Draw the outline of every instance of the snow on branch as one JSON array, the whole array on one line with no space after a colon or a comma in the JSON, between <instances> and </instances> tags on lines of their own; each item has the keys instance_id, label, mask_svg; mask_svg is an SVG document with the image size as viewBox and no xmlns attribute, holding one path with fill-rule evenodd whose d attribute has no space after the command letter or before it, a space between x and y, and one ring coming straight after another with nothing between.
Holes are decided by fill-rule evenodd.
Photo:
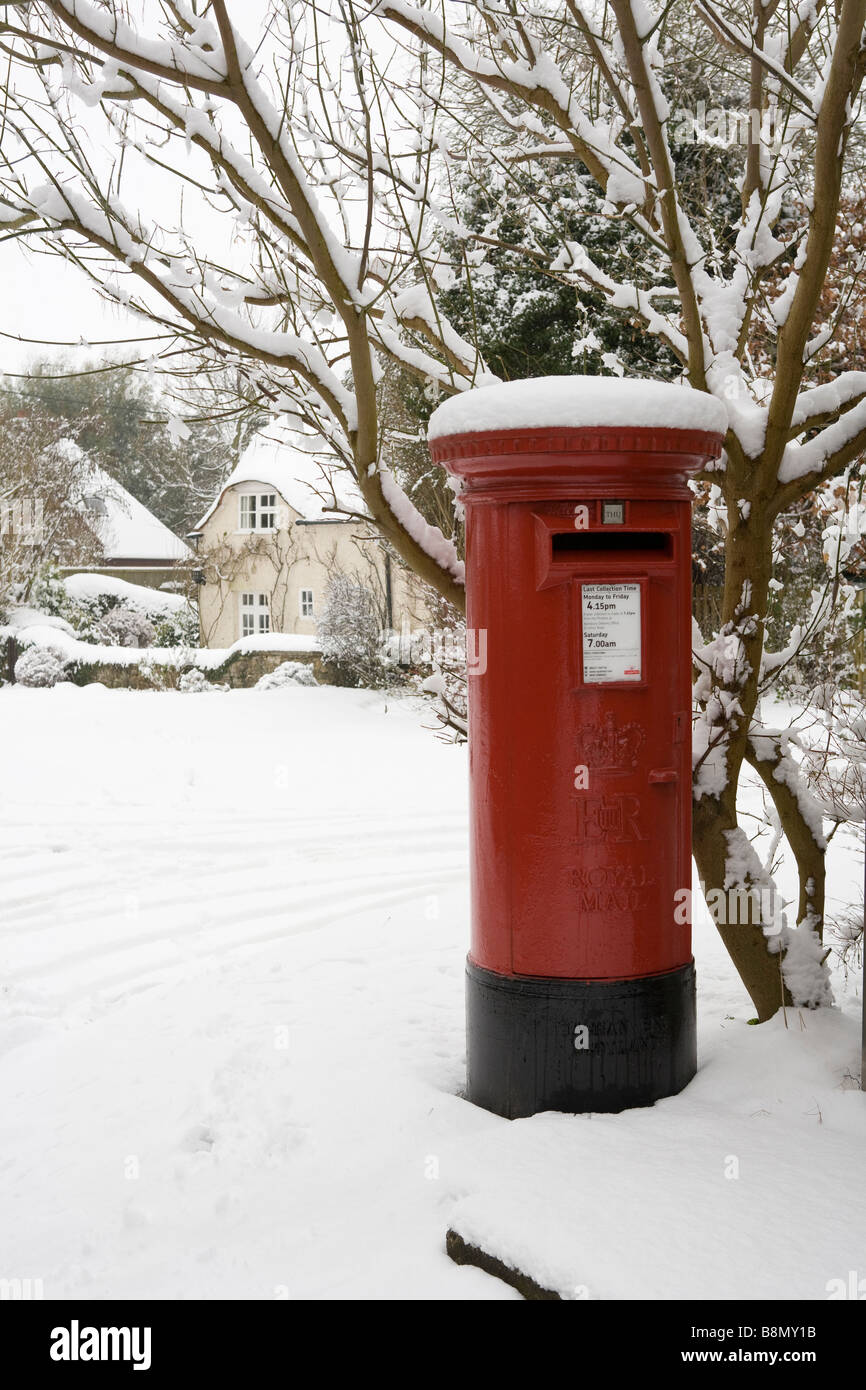
<instances>
[{"instance_id":1,"label":"snow on branch","mask_svg":"<svg viewBox=\"0 0 866 1390\"><path fill-rule=\"evenodd\" d=\"M774 780L785 785L794 797L802 819L808 827L818 848L825 848L827 842L823 830L823 808L814 794L810 791L793 754L794 749L802 750L803 744L796 731L789 729L774 729L753 721L749 731L749 742L757 763L772 763L772 775Z\"/></svg>"},{"instance_id":2,"label":"snow on branch","mask_svg":"<svg viewBox=\"0 0 866 1390\"><path fill-rule=\"evenodd\" d=\"M376 51L352 6L317 14L311 43L309 7L288 5L251 44L240 31L245 17L218 0L207 7L205 20L187 0L174 0L160 11L130 10L117 0L48 0L17 11L11 59L21 58L21 86L9 86L0 227L8 235L30 234L80 268L107 298L171 331L205 368L236 371L247 399L270 411L294 410L353 474L372 518L421 577L460 606L463 573L452 546L415 511L388 470L379 473L380 451L388 445L378 420L382 359L389 359L447 394L493 380L476 348L444 317L434 289L438 238L448 222L430 165L442 142L434 126L439 108L420 75L414 87L385 77L387 59ZM175 225L157 200L165 225L144 214L144 190L154 186L135 172L146 167L182 192ZM190 218L186 205L195 197L200 209ZM41 81L46 100L30 100ZM524 128L544 129L533 114Z\"/></svg>"},{"instance_id":3,"label":"snow on branch","mask_svg":"<svg viewBox=\"0 0 866 1390\"><path fill-rule=\"evenodd\" d=\"M791 436L796 436L819 426L832 423L841 413L846 412L866 397L866 371L847 371L840 374L834 381L804 390L797 398L791 418Z\"/></svg>"},{"instance_id":4,"label":"snow on branch","mask_svg":"<svg viewBox=\"0 0 866 1390\"><path fill-rule=\"evenodd\" d=\"M757 62L783 86L787 88L797 99L801 113L813 121L817 120L818 112L811 92L801 85L778 59L766 49L756 44L752 36L720 12L712 0L696 0L695 10L706 22L723 43Z\"/></svg>"},{"instance_id":5,"label":"snow on branch","mask_svg":"<svg viewBox=\"0 0 866 1390\"><path fill-rule=\"evenodd\" d=\"M483 86L515 96L548 115L558 128L565 133L573 150L582 160L605 192L609 203L622 207L640 206L649 195L643 171L616 143L608 123L591 120L573 96L569 82L552 56L538 45L533 46L527 58L521 61L509 44L509 56L497 54L495 59L484 56L472 35L462 37L439 13L421 8L405 0L379 0L370 11L395 22L431 47L462 72Z\"/></svg>"},{"instance_id":6,"label":"snow on branch","mask_svg":"<svg viewBox=\"0 0 866 1390\"><path fill-rule=\"evenodd\" d=\"M146 38L118 12L118 6L99 6L86 0L43 0L44 7L82 39L121 63L195 90L214 92L220 89L227 75L225 62L214 26L187 8L187 21L192 28L182 41Z\"/></svg>"},{"instance_id":7,"label":"snow on branch","mask_svg":"<svg viewBox=\"0 0 866 1390\"><path fill-rule=\"evenodd\" d=\"M405 327L420 333L434 345L454 370L464 377L469 378L474 386L494 383L499 379L487 370L474 345L467 341L448 321L438 309L426 280L398 291L391 297L390 303L395 319Z\"/></svg>"},{"instance_id":8,"label":"snow on branch","mask_svg":"<svg viewBox=\"0 0 866 1390\"><path fill-rule=\"evenodd\" d=\"M779 480L782 484L797 482L810 489L826 477L832 476L866 448L866 389L861 388L861 393L840 418L820 431L806 443L791 442L786 446L778 471ZM852 372L851 377L864 375Z\"/></svg>"},{"instance_id":9,"label":"snow on branch","mask_svg":"<svg viewBox=\"0 0 866 1390\"><path fill-rule=\"evenodd\" d=\"M392 514L400 524L424 550L461 586L465 580L465 565L459 558L454 543L444 536L440 528L429 524L417 509L397 482L391 470L381 462L377 471L382 494Z\"/></svg>"},{"instance_id":10,"label":"snow on branch","mask_svg":"<svg viewBox=\"0 0 866 1390\"><path fill-rule=\"evenodd\" d=\"M301 375L319 394L347 431L356 427L355 401L316 345L290 333L264 330L225 306L207 297L202 286L192 287L190 274L183 260L158 247L155 229L134 225L116 204L110 214L68 183L62 187L52 183L30 190L30 204L50 227L53 223L59 231L77 233L112 256L165 300L183 321L177 327L218 341Z\"/></svg>"},{"instance_id":11,"label":"snow on branch","mask_svg":"<svg viewBox=\"0 0 866 1390\"><path fill-rule=\"evenodd\" d=\"M588 284L603 292L610 307L622 310L630 310L638 314L650 332L663 339L682 362L688 361L688 343L685 335L660 312L653 301L665 291L658 289L642 289L632 284L617 282L594 261L581 243L568 240L563 246L550 266L551 270L564 276L573 275L577 281Z\"/></svg>"}]
</instances>

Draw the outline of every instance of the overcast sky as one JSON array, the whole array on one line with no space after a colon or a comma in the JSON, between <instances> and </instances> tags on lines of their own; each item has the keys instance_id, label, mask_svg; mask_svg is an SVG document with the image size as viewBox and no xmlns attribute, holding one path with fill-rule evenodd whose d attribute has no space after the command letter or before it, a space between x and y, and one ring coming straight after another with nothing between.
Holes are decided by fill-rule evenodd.
<instances>
[{"instance_id":1,"label":"overcast sky","mask_svg":"<svg viewBox=\"0 0 866 1390\"><path fill-rule=\"evenodd\" d=\"M82 366L113 351L99 343L160 334L159 328L102 300L93 284L81 271L57 257L25 252L19 240L0 244L0 372L25 372L34 359L51 355L80 356ZM167 240L174 250L180 241L169 229L181 226L193 247L204 248L215 263L244 272L249 266L250 246L232 213L219 212L171 174L172 161L205 184L211 182L210 164L201 152L178 139L172 143L167 172L139 157L132 146L126 148L124 180L120 194L133 216L139 211L145 224L155 220L168 230ZM76 137L81 141L105 189L117 148L101 107L79 102L74 104ZM306 41L328 56L334 74L346 63L344 30L338 25L330 38L320 16L319 28L308 33ZM246 0L238 9L246 36L255 49L259 46L266 0ZM220 113L222 134L237 138L240 150L245 150L249 134L228 109ZM158 343L132 343L120 345L116 354L128 358L158 350ZM61 341L72 346L53 348L21 339ZM270 80L270 64L264 47L260 54L264 75ZM133 0L151 20L150 0ZM28 93L28 75L18 75L21 92ZM43 91L34 78L31 83L35 100ZM361 219L367 210L365 197L358 204ZM42 182L41 170L34 171L31 181ZM155 34L160 25L152 23L147 32ZM90 346L75 347L83 337ZM61 165L61 182L67 178Z\"/></svg>"},{"instance_id":2,"label":"overcast sky","mask_svg":"<svg viewBox=\"0 0 866 1390\"><path fill-rule=\"evenodd\" d=\"M82 336L90 342L152 332L142 320L134 319L119 309L105 305L80 271L57 258L25 253L16 241L0 246L0 333L27 338L62 339L76 343ZM0 336L0 372L25 371L32 358L51 354L50 349ZM78 353L83 359L109 350L78 348ZM53 349L70 354L74 349ZM135 348L123 349L132 353Z\"/></svg>"}]
</instances>

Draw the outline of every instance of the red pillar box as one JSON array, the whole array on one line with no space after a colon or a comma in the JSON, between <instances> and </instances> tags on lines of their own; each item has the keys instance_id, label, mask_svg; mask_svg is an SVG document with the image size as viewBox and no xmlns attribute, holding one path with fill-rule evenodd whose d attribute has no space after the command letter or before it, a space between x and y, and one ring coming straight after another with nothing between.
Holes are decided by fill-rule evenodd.
<instances>
[{"instance_id":1,"label":"red pillar box","mask_svg":"<svg viewBox=\"0 0 866 1390\"><path fill-rule=\"evenodd\" d=\"M483 388L448 401L433 414L429 430L433 458L461 480L466 513L468 627L486 634L486 660L469 679L473 939L467 965L468 1099L508 1118L547 1110L614 1112L681 1091L696 1072L695 983L689 923L676 920L675 892L691 885L691 567L689 475L720 455L727 414L721 402L686 387L603 378L567 377L529 380Z\"/></svg>"}]
</instances>

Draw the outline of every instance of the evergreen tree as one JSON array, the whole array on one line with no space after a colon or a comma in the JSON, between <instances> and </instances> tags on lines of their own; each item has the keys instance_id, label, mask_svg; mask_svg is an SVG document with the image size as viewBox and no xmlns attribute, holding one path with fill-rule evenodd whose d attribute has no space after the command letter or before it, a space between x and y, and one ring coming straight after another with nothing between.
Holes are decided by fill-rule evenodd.
<instances>
[{"instance_id":1,"label":"evergreen tree","mask_svg":"<svg viewBox=\"0 0 866 1390\"><path fill-rule=\"evenodd\" d=\"M179 536L188 531L215 495L236 461L237 444L232 429L220 420L184 423L176 421L171 407L147 373L125 366L76 371L71 362L37 361L26 379L7 378L2 388L8 412L32 406L66 425L69 433L83 451Z\"/></svg>"}]
</instances>

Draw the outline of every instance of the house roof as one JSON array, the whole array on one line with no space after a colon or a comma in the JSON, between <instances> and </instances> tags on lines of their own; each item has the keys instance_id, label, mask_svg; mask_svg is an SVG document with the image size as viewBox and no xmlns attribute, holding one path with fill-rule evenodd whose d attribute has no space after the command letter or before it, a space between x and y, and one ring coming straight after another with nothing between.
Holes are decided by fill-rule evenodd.
<instances>
[{"instance_id":1,"label":"house roof","mask_svg":"<svg viewBox=\"0 0 866 1390\"><path fill-rule=\"evenodd\" d=\"M102 546L104 563L151 563L160 566L192 559L192 552L176 535L114 478L91 460L72 438L62 438L57 446L76 468L76 500L88 527L96 536Z\"/></svg>"},{"instance_id":2,"label":"house roof","mask_svg":"<svg viewBox=\"0 0 866 1390\"><path fill-rule=\"evenodd\" d=\"M143 560L172 563L193 558L190 549L153 514L118 482L98 466L87 462L87 477L82 489L87 510L87 523L97 535L103 547L105 560L113 562Z\"/></svg>"},{"instance_id":3,"label":"house roof","mask_svg":"<svg viewBox=\"0 0 866 1390\"><path fill-rule=\"evenodd\" d=\"M195 536L213 515L228 489L247 483L263 484L274 489L302 520L339 522L344 519L340 513L325 510L322 497L330 492L330 466L299 446L289 434L277 438L272 425L267 432L261 432L253 438L211 505L190 534ZM342 473L339 478L339 500L344 506L363 513L366 509L361 496Z\"/></svg>"}]
</instances>

